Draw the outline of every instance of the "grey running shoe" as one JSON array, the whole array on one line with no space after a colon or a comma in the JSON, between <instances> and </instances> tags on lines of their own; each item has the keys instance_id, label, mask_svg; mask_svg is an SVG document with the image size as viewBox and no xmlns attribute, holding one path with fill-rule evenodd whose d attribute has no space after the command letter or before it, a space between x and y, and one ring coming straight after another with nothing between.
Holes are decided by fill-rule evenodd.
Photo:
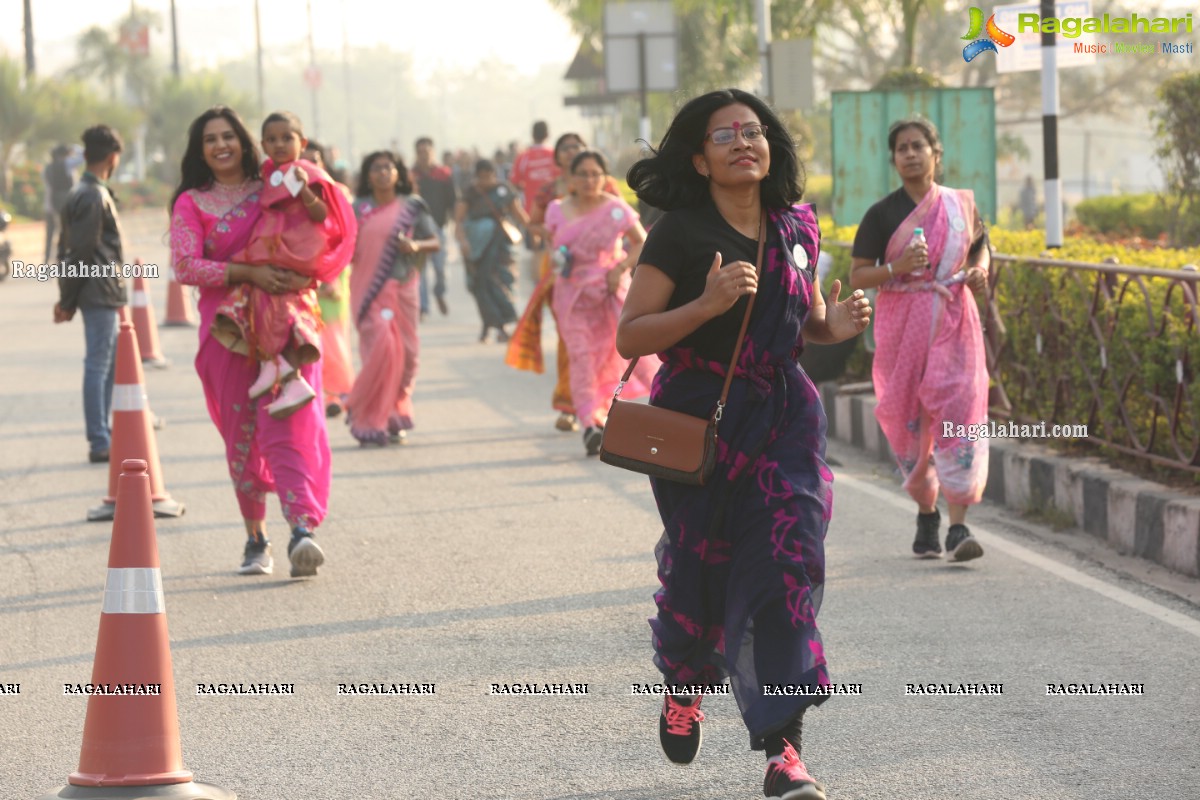
<instances>
[{"instance_id":1,"label":"grey running shoe","mask_svg":"<svg viewBox=\"0 0 1200 800\"><path fill-rule=\"evenodd\" d=\"M912 547L914 555L918 558L941 558L942 550L939 540L940 523L941 519L940 512L936 508L932 514L918 514L917 523L917 532Z\"/></svg>"},{"instance_id":2,"label":"grey running shoe","mask_svg":"<svg viewBox=\"0 0 1200 800\"><path fill-rule=\"evenodd\" d=\"M302 528L295 528L288 546L288 556L291 564L290 576L294 578L315 576L319 567L324 563L325 557L323 551L314 540L312 533Z\"/></svg>"},{"instance_id":3,"label":"grey running shoe","mask_svg":"<svg viewBox=\"0 0 1200 800\"><path fill-rule=\"evenodd\" d=\"M956 524L950 526L946 540L946 549L950 556L951 561L959 562L966 561L981 557L983 553L983 549L976 539L972 536L967 526L963 524Z\"/></svg>"},{"instance_id":4,"label":"grey running shoe","mask_svg":"<svg viewBox=\"0 0 1200 800\"><path fill-rule=\"evenodd\" d=\"M248 575L257 574L265 575L273 573L273 560L271 554L269 540L253 538L246 541L243 561L238 570L238 574Z\"/></svg>"}]
</instances>

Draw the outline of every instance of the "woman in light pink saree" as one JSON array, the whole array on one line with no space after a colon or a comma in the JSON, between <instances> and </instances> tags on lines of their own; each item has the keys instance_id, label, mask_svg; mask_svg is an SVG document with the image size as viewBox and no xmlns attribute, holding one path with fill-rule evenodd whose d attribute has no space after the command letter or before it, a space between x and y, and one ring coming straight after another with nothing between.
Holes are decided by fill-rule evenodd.
<instances>
[{"instance_id":1,"label":"woman in light pink saree","mask_svg":"<svg viewBox=\"0 0 1200 800\"><path fill-rule=\"evenodd\" d=\"M403 160L386 150L368 154L362 164L354 209L359 221L359 233L351 274L351 312L358 328L361 368L346 402L352 434L362 445L401 443L414 424L413 393L418 365L419 277L421 257L441 247L435 223L425 202L412 193L413 187Z\"/></svg>"},{"instance_id":2,"label":"woman in light pink saree","mask_svg":"<svg viewBox=\"0 0 1200 800\"><path fill-rule=\"evenodd\" d=\"M545 227L551 243L557 272L552 304L559 332L567 347L571 393L579 422L584 427L583 440L587 455L598 455L610 401L626 365L615 346L617 326L630 282L629 274L636 263L646 236L635 211L622 199L602 191L609 173L603 156L593 151L582 151L571 161L570 172L575 192L551 203L546 213ZM622 392L622 400L649 395L652 380L661 363L656 356L642 357ZM622 247L623 236L633 244L628 254Z\"/></svg>"},{"instance_id":3,"label":"woman in light pink saree","mask_svg":"<svg viewBox=\"0 0 1200 800\"><path fill-rule=\"evenodd\" d=\"M862 221L853 246L851 284L856 290L878 286L873 381L878 403L875 413L904 476L904 487L919 506L913 553L920 558L941 557L939 493L946 497L950 520L945 549L955 562L977 558L984 552L965 524L966 508L980 501L988 478L988 441L968 434L969 427L987 422L989 380L978 308L968 288L978 291L986 286L991 258L986 232L976 208L972 191L947 188L935 182L942 151L935 127L925 119L910 119L895 123L889 134L889 149L904 186L870 208Z\"/></svg>"},{"instance_id":4,"label":"woman in light pink saree","mask_svg":"<svg viewBox=\"0 0 1200 800\"><path fill-rule=\"evenodd\" d=\"M249 399L249 388L259 372L258 362L225 348L211 335L211 326L218 307L231 284L250 282L267 293L313 295L310 278L275 267L253 267L229 260L245 248L260 213L258 168L259 154L239 116L229 108L218 106L203 113L190 126L188 145L181 166L182 178L173 198L170 245L179 282L199 287L200 344L195 363L211 417L225 442L227 462L248 537L240 574L270 574L274 568L265 523L267 493L276 492L292 534L288 549L292 577L314 576L326 557L312 535L325 517L331 482L331 460L323 413L319 404L309 404L285 419L272 419L264 402ZM301 375L320 393L320 363L303 365ZM303 298L315 304L315 296Z\"/></svg>"}]
</instances>

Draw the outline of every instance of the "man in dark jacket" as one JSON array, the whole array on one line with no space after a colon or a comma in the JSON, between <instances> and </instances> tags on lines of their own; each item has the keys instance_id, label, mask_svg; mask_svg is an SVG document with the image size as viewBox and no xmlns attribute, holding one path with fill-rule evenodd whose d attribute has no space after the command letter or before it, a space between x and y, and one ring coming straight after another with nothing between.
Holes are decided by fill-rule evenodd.
<instances>
[{"instance_id":1,"label":"man in dark jacket","mask_svg":"<svg viewBox=\"0 0 1200 800\"><path fill-rule=\"evenodd\" d=\"M112 401L119 310L127 301L120 225L114 198L106 183L119 165L122 143L119 135L108 126L101 125L86 129L82 136L86 170L67 198L62 210L58 257L60 299L53 309L55 323L71 321L77 308L82 312L86 345L83 396L90 463L108 462L111 439L110 416Z\"/></svg>"},{"instance_id":2,"label":"man in dark jacket","mask_svg":"<svg viewBox=\"0 0 1200 800\"><path fill-rule=\"evenodd\" d=\"M445 299L446 285L445 279L446 241L444 228L448 219L453 213L458 197L451 169L447 166L436 162L434 158L434 143L430 137L424 136L417 139L415 146L416 158L411 171L417 185L417 192L426 201L437 227L437 232L441 247L431 255L430 261L434 271L433 293L441 314L448 315L448 307ZM425 271L423 267L420 274L420 310L422 318L429 313L429 289Z\"/></svg>"},{"instance_id":3,"label":"man in dark jacket","mask_svg":"<svg viewBox=\"0 0 1200 800\"><path fill-rule=\"evenodd\" d=\"M70 151L68 147L60 144L53 149L51 155L52 161L43 168L45 225L46 229L44 261L48 263L52 257L53 238L56 231L63 206L74 184L74 179L67 164L67 157Z\"/></svg>"}]
</instances>

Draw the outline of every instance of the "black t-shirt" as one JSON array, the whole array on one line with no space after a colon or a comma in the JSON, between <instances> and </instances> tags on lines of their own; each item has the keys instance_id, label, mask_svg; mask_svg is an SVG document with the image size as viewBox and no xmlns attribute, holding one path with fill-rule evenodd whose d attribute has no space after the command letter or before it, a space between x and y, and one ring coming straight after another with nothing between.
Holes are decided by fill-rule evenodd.
<instances>
[{"instance_id":1,"label":"black t-shirt","mask_svg":"<svg viewBox=\"0 0 1200 800\"><path fill-rule=\"evenodd\" d=\"M678 308L700 297L705 289L707 276L716 253L721 252L723 266L740 260L755 265L757 254L757 240L743 235L726 222L713 203L709 202L700 207L675 210L665 213L650 230L638 261L659 269L676 284L668 304L668 309ZM700 357L729 364L749 296L743 296L724 314L708 321L680 341L677 346L693 348ZM751 316L757 319L758 305ZM768 236L774 235L772 228L768 226Z\"/></svg>"},{"instance_id":2,"label":"black t-shirt","mask_svg":"<svg viewBox=\"0 0 1200 800\"><path fill-rule=\"evenodd\" d=\"M439 228L444 226L458 199L458 194L454 184L452 175L448 168L438 165L428 173L414 166L411 173L417 184L418 192L428 205L433 219Z\"/></svg>"},{"instance_id":3,"label":"black t-shirt","mask_svg":"<svg viewBox=\"0 0 1200 800\"><path fill-rule=\"evenodd\" d=\"M888 241L907 217L915 210L916 204L902 186L870 207L864 216L855 236L852 251L852 257L884 262ZM973 228L975 233L969 252L969 257L976 255L988 240L986 229L976 208Z\"/></svg>"}]
</instances>

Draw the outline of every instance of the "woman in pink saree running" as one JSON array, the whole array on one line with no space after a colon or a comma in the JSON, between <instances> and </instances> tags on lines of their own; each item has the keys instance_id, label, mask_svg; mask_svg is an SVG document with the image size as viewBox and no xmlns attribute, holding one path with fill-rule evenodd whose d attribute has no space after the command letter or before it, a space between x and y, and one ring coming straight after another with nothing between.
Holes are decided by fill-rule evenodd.
<instances>
[{"instance_id":1,"label":"woman in pink saree running","mask_svg":"<svg viewBox=\"0 0 1200 800\"><path fill-rule=\"evenodd\" d=\"M888 145L903 186L868 209L858 229L852 251L851 286L856 289L879 287L873 378L878 403L875 413L903 472L905 489L918 505L917 531L912 550L919 559L941 557L939 493L946 497L950 524L944 548L954 561L967 561L984 553L964 522L968 507L981 501L987 479L988 443L955 435L966 426L987 421L989 380L977 303L966 287L976 291L986 288L990 262L988 239L971 191L952 189L936 183L943 151L935 126L925 119L901 120L890 127Z\"/></svg>"},{"instance_id":2,"label":"woman in pink saree running","mask_svg":"<svg viewBox=\"0 0 1200 800\"><path fill-rule=\"evenodd\" d=\"M249 284L274 297L298 292L305 302L316 304L312 278L277 266L250 266L234 258L246 248L263 209L260 201L259 154L239 116L231 109L219 105L201 114L189 127L188 144L181 165L181 181L171 200L170 247L179 282L199 287L200 341L195 364L205 395L209 413L224 441L229 471L248 537L239 574L271 574L273 565L265 521L267 493L276 492L292 534L288 549L292 577L314 576L326 557L312 535L326 515L331 479L331 460L323 412L319 404L309 404L280 420L267 413L266 404L248 397L259 370L258 363L223 346L211 333L214 318L231 285ZM301 365L298 371L318 393L321 388L319 363Z\"/></svg>"},{"instance_id":3,"label":"woman in pink saree running","mask_svg":"<svg viewBox=\"0 0 1200 800\"><path fill-rule=\"evenodd\" d=\"M440 249L436 224L425 201L413 193L413 185L403 159L387 150L369 153L362 162L354 209L361 226L351 274L351 312L358 330L361 367L346 402L352 435L363 445L401 444L414 424L413 391L417 375L419 348L418 323L420 315L419 276L424 255Z\"/></svg>"},{"instance_id":4,"label":"woman in pink saree running","mask_svg":"<svg viewBox=\"0 0 1200 800\"><path fill-rule=\"evenodd\" d=\"M606 160L596 151L584 151L576 155L569 166L573 192L549 205L544 220L557 272L552 307L568 356L571 393L580 425L584 427L583 440L587 456L598 455L609 404L626 365L615 347L617 325L630 283L630 272L636 263L646 236L637 214L625 201L602 190L608 177ZM643 357L621 393L623 399L647 396L655 373L662 364L656 356ZM627 254L622 246L625 237L632 245Z\"/></svg>"}]
</instances>

